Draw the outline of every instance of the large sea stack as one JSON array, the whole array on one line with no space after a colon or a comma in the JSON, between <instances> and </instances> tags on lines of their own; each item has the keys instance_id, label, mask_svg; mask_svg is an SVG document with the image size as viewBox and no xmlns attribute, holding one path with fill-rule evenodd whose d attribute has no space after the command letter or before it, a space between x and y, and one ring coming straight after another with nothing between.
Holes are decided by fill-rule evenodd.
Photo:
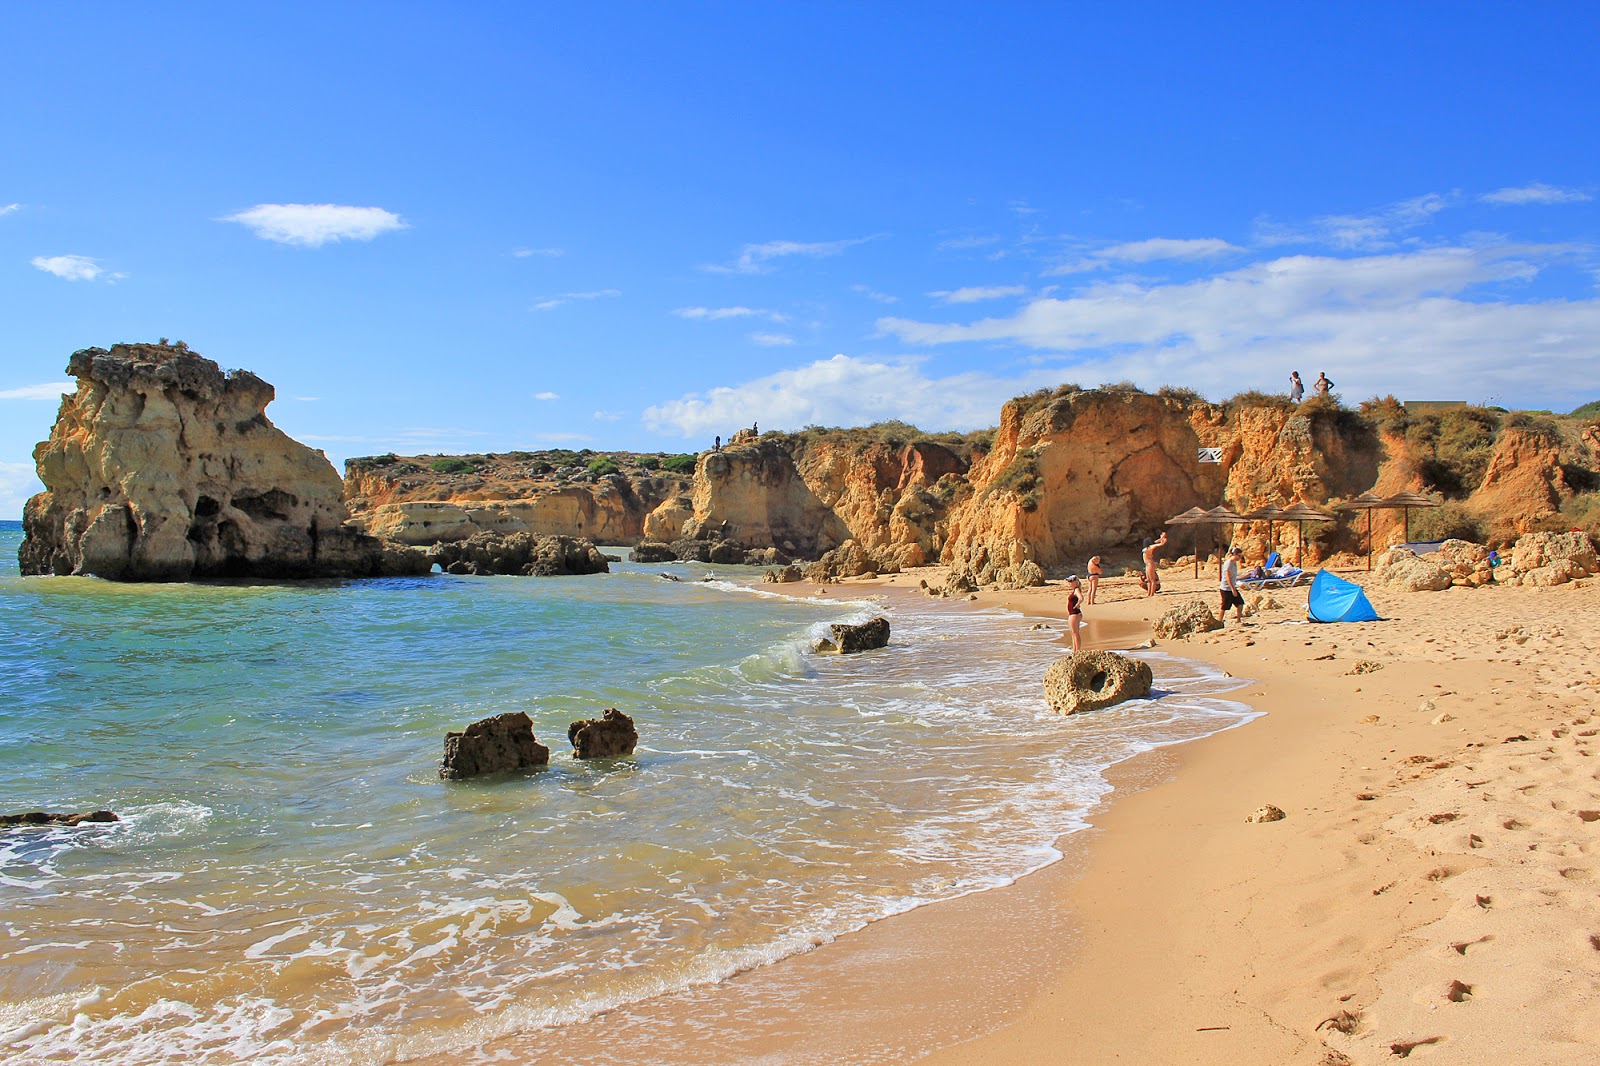
<instances>
[{"instance_id":1,"label":"large sea stack","mask_svg":"<svg viewBox=\"0 0 1600 1066\"><path fill-rule=\"evenodd\" d=\"M387 553L379 540L347 527L341 479L325 456L278 431L263 413L274 396L273 386L246 370L227 372L181 344L121 344L75 351L66 369L77 379L77 391L64 398L49 439L35 447L34 458L46 491L29 500L24 513L25 538L18 556L22 574L92 575L124 581L170 581L237 577L270 578L351 577L427 570L421 554Z\"/></svg>"}]
</instances>

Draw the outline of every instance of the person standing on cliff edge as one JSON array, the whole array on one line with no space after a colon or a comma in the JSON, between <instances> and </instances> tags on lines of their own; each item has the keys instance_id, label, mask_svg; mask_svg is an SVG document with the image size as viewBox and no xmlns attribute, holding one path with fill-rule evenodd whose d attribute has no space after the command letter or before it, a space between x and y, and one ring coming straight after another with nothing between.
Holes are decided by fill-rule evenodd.
<instances>
[{"instance_id":1,"label":"person standing on cliff edge","mask_svg":"<svg viewBox=\"0 0 1600 1066\"><path fill-rule=\"evenodd\" d=\"M1148 542L1142 554L1145 570L1141 583L1145 588L1147 598L1155 595L1160 590L1160 582L1157 570L1157 556L1159 549L1165 546L1167 542L1167 534L1164 530L1157 539Z\"/></svg>"},{"instance_id":2,"label":"person standing on cliff edge","mask_svg":"<svg viewBox=\"0 0 1600 1066\"><path fill-rule=\"evenodd\" d=\"M1331 380L1327 378L1325 372L1319 372L1319 377L1313 384L1314 389L1319 397L1324 399L1328 398L1332 389L1336 385Z\"/></svg>"},{"instance_id":3,"label":"person standing on cliff edge","mask_svg":"<svg viewBox=\"0 0 1600 1066\"><path fill-rule=\"evenodd\" d=\"M1291 371L1289 397L1291 402L1298 403L1302 400L1304 393L1304 386L1298 371Z\"/></svg>"}]
</instances>

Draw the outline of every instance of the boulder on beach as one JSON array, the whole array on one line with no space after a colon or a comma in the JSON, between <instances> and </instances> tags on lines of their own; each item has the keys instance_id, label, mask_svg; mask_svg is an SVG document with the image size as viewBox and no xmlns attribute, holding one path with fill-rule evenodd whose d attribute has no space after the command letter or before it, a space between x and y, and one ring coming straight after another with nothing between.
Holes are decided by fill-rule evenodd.
<instances>
[{"instance_id":1,"label":"boulder on beach","mask_svg":"<svg viewBox=\"0 0 1600 1066\"><path fill-rule=\"evenodd\" d=\"M602 718L572 722L568 730L568 737L574 748L574 757L581 759L608 758L631 754L635 749L638 739L637 731L632 719L615 708L604 710Z\"/></svg>"},{"instance_id":2,"label":"boulder on beach","mask_svg":"<svg viewBox=\"0 0 1600 1066\"><path fill-rule=\"evenodd\" d=\"M803 577L801 570L792 563L779 569L768 569L763 576L763 583L792 583L801 581Z\"/></svg>"},{"instance_id":3,"label":"boulder on beach","mask_svg":"<svg viewBox=\"0 0 1600 1066\"><path fill-rule=\"evenodd\" d=\"M1196 634L1223 628L1223 622L1216 618L1202 599L1194 598L1181 603L1166 611L1155 623L1153 629L1155 636L1162 639L1186 639Z\"/></svg>"},{"instance_id":4,"label":"boulder on beach","mask_svg":"<svg viewBox=\"0 0 1600 1066\"><path fill-rule=\"evenodd\" d=\"M444 755L439 773L442 778L463 779L487 774L530 769L547 764L549 760L549 749L537 741L528 714L519 711L504 713L472 723L464 731L446 733Z\"/></svg>"},{"instance_id":5,"label":"boulder on beach","mask_svg":"<svg viewBox=\"0 0 1600 1066\"><path fill-rule=\"evenodd\" d=\"M1044 680L1047 701L1054 710L1066 714L1102 709L1128 700L1148 697L1153 683L1153 673L1148 663L1108 651L1073 652L1047 668Z\"/></svg>"},{"instance_id":6,"label":"boulder on beach","mask_svg":"<svg viewBox=\"0 0 1600 1066\"><path fill-rule=\"evenodd\" d=\"M819 641L816 650L844 654L886 647L890 636L890 624L886 618L876 617L859 624L835 624L831 626L831 640L826 638Z\"/></svg>"},{"instance_id":7,"label":"boulder on beach","mask_svg":"<svg viewBox=\"0 0 1600 1066\"><path fill-rule=\"evenodd\" d=\"M1396 546L1389 549L1378 561L1373 571L1372 580L1389 588L1401 591L1442 591L1452 586L1452 578L1445 568L1428 558L1420 557L1408 549Z\"/></svg>"},{"instance_id":8,"label":"boulder on beach","mask_svg":"<svg viewBox=\"0 0 1600 1066\"><path fill-rule=\"evenodd\" d=\"M25 827L76 826L87 823L113 823L122 820L114 812L107 810L77 813L53 813L38 811L18 814L0 815L0 827Z\"/></svg>"}]
</instances>

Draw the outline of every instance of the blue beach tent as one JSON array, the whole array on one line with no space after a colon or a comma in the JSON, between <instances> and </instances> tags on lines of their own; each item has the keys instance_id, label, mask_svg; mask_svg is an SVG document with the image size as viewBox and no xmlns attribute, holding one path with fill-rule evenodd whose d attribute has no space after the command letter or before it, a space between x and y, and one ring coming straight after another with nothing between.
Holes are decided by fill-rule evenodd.
<instances>
[{"instance_id":1,"label":"blue beach tent","mask_svg":"<svg viewBox=\"0 0 1600 1066\"><path fill-rule=\"evenodd\" d=\"M1326 570L1318 570L1310 589L1307 614L1311 622L1347 622L1376 621L1380 619L1360 586L1340 578Z\"/></svg>"}]
</instances>

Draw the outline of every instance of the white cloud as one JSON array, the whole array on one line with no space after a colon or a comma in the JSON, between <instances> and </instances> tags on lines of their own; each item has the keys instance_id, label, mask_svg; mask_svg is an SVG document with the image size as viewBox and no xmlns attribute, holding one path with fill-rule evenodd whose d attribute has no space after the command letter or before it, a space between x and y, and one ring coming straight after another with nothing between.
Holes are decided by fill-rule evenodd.
<instances>
[{"instance_id":1,"label":"white cloud","mask_svg":"<svg viewBox=\"0 0 1600 1066\"><path fill-rule=\"evenodd\" d=\"M59 399L63 393L69 394L75 391L76 383L71 381L59 381L18 387L0 391L0 400L23 400L54 401Z\"/></svg>"},{"instance_id":2,"label":"white cloud","mask_svg":"<svg viewBox=\"0 0 1600 1066\"><path fill-rule=\"evenodd\" d=\"M732 386L719 387L646 408L645 425L656 431L676 431L685 437L704 436L759 422L771 428L797 429L807 425L861 425L898 418L931 430L975 428L994 424L1004 400L1060 380L1057 370L1034 370L1013 379L975 372L930 379L923 371L921 359L882 361L841 355Z\"/></svg>"},{"instance_id":3,"label":"white cloud","mask_svg":"<svg viewBox=\"0 0 1600 1066\"><path fill-rule=\"evenodd\" d=\"M876 236L827 242L799 242L782 240L744 246L731 264L706 264L703 269L717 273L740 274L755 274L768 272L774 268L773 260L796 256L819 258L837 255L851 247L876 239Z\"/></svg>"},{"instance_id":4,"label":"white cloud","mask_svg":"<svg viewBox=\"0 0 1600 1066\"><path fill-rule=\"evenodd\" d=\"M76 255L66 255L49 257L34 257L30 263L38 269L70 281L88 280L92 281L103 276L111 281L126 276L121 274L108 274L95 259Z\"/></svg>"},{"instance_id":5,"label":"white cloud","mask_svg":"<svg viewBox=\"0 0 1600 1066\"><path fill-rule=\"evenodd\" d=\"M541 300L532 305L531 310L550 310L573 301L586 301L621 296L621 290L611 289L564 293Z\"/></svg>"},{"instance_id":6,"label":"white cloud","mask_svg":"<svg viewBox=\"0 0 1600 1066\"><path fill-rule=\"evenodd\" d=\"M930 296L941 299L946 303L954 304L979 302L1015 296L1024 295L1028 290L1024 286L1012 285L1010 286L979 286L965 287L950 291L937 291L929 293Z\"/></svg>"},{"instance_id":7,"label":"white cloud","mask_svg":"<svg viewBox=\"0 0 1600 1066\"><path fill-rule=\"evenodd\" d=\"M594 412L593 417L596 420L611 422L620 421L625 415L621 412L598 410Z\"/></svg>"},{"instance_id":8,"label":"white cloud","mask_svg":"<svg viewBox=\"0 0 1600 1066\"><path fill-rule=\"evenodd\" d=\"M794 338L786 335L766 332L756 332L751 334L750 339L758 345L767 347L786 346L794 344Z\"/></svg>"},{"instance_id":9,"label":"white cloud","mask_svg":"<svg viewBox=\"0 0 1600 1066\"><path fill-rule=\"evenodd\" d=\"M5 205L0 205L0 218L20 210L22 205L18 202Z\"/></svg>"},{"instance_id":10,"label":"white cloud","mask_svg":"<svg viewBox=\"0 0 1600 1066\"><path fill-rule=\"evenodd\" d=\"M981 249L1000 243L1002 238L996 235L976 235L942 240L937 243L936 249L940 251L960 251Z\"/></svg>"},{"instance_id":11,"label":"white cloud","mask_svg":"<svg viewBox=\"0 0 1600 1066\"><path fill-rule=\"evenodd\" d=\"M673 314L687 319L712 321L750 317L761 317L777 323L788 322L788 316L771 310L738 306L718 308L696 306L674 309Z\"/></svg>"},{"instance_id":12,"label":"white cloud","mask_svg":"<svg viewBox=\"0 0 1600 1066\"><path fill-rule=\"evenodd\" d=\"M1583 202L1591 200L1592 196L1577 189L1565 189L1538 182L1521 187L1508 187L1480 196L1481 201L1501 205L1553 204Z\"/></svg>"},{"instance_id":13,"label":"white cloud","mask_svg":"<svg viewBox=\"0 0 1600 1066\"><path fill-rule=\"evenodd\" d=\"M1517 302L1493 295L1493 284L1536 278L1542 264L1565 254L1560 248L1441 248L1415 252L1343 258L1292 255L1185 282L1105 281L1084 285L1067 297L1035 299L1013 315L960 324L927 323L895 318L879 319L879 329L910 344L1011 343L1057 355L1043 358L1071 364L1067 376L1088 384L1127 378L1149 387L1176 383L1223 396L1247 388L1277 388L1291 369L1326 371L1349 398L1394 392L1403 398L1461 399L1554 408L1570 407L1570 382L1591 378L1594 355L1600 348L1600 299Z\"/></svg>"},{"instance_id":14,"label":"white cloud","mask_svg":"<svg viewBox=\"0 0 1600 1066\"><path fill-rule=\"evenodd\" d=\"M520 247L513 250L512 255L517 258L540 257L559 257L565 255L565 250L557 247L529 248L525 247Z\"/></svg>"},{"instance_id":15,"label":"white cloud","mask_svg":"<svg viewBox=\"0 0 1600 1066\"><path fill-rule=\"evenodd\" d=\"M1343 250L1375 251L1393 248L1400 236L1431 221L1435 215L1452 204L1457 197L1430 193L1390 205L1366 214L1357 215L1347 214L1322 216L1313 220L1308 229L1284 226L1265 220L1258 221L1256 238L1259 243L1266 246L1289 244L1321 244Z\"/></svg>"},{"instance_id":16,"label":"white cloud","mask_svg":"<svg viewBox=\"0 0 1600 1066\"><path fill-rule=\"evenodd\" d=\"M891 304L898 302L898 298L892 295L878 291L864 284L856 284L851 286L851 290L877 302Z\"/></svg>"},{"instance_id":17,"label":"white cloud","mask_svg":"<svg viewBox=\"0 0 1600 1066\"><path fill-rule=\"evenodd\" d=\"M34 465L29 463L0 462L0 519L19 520L22 516L24 505L28 497L43 491L44 487L37 477Z\"/></svg>"},{"instance_id":18,"label":"white cloud","mask_svg":"<svg viewBox=\"0 0 1600 1066\"><path fill-rule=\"evenodd\" d=\"M1224 240L1216 238L1183 239L1161 238L1152 238L1144 240L1123 243L1102 249L1095 254L1101 258L1142 263L1160 260L1191 260L1213 258L1243 250Z\"/></svg>"},{"instance_id":19,"label":"white cloud","mask_svg":"<svg viewBox=\"0 0 1600 1066\"><path fill-rule=\"evenodd\" d=\"M346 239L369 241L384 233L407 228L407 224L398 215L378 207L360 207L330 204L260 204L244 211L224 217L218 221L237 222L246 226L259 238L289 245L313 247Z\"/></svg>"},{"instance_id":20,"label":"white cloud","mask_svg":"<svg viewBox=\"0 0 1600 1066\"><path fill-rule=\"evenodd\" d=\"M554 401L559 399L559 394L551 391L542 391L534 394L533 398L542 401Z\"/></svg>"}]
</instances>

